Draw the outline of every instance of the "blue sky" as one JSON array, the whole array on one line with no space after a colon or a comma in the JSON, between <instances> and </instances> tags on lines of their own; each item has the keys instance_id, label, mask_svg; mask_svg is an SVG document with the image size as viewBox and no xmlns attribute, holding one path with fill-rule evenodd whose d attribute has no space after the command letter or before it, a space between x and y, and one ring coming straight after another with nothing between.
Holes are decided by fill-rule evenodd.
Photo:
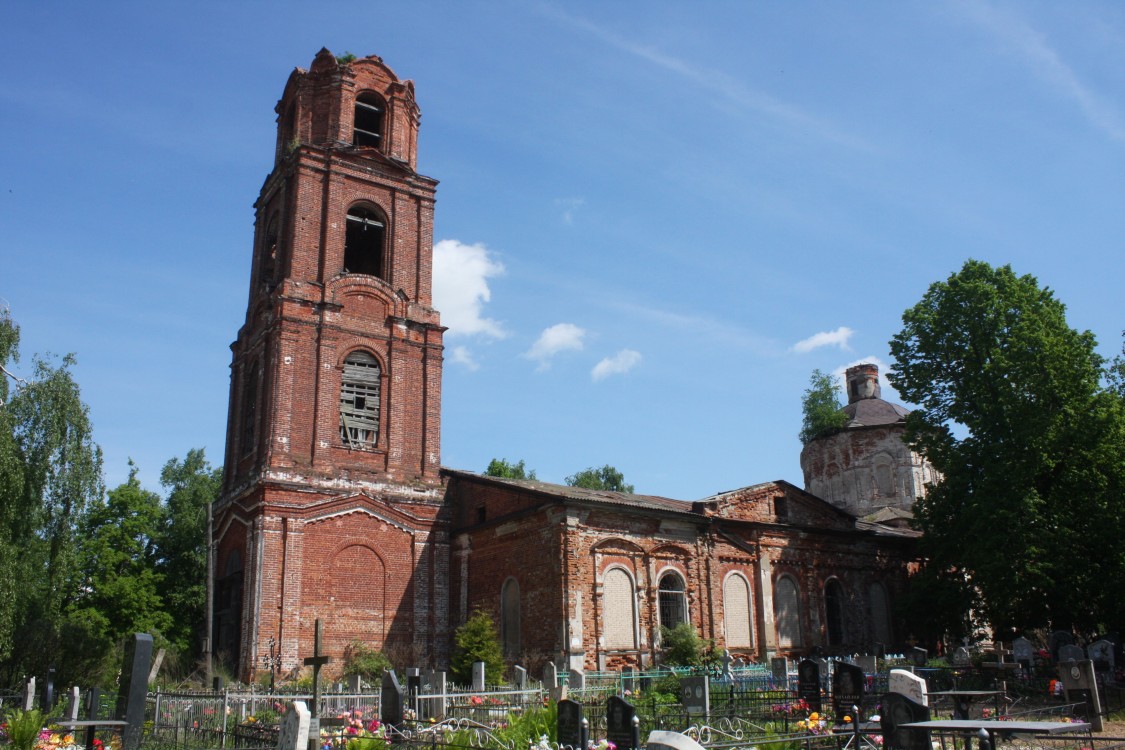
<instances>
[{"instance_id":1,"label":"blue sky","mask_svg":"<svg viewBox=\"0 0 1125 750\"><path fill-rule=\"evenodd\" d=\"M612 463L642 492L689 499L777 478L799 483L800 398L812 369L836 370L860 360L890 365L887 342L930 283L945 278L971 256L1035 275L1067 304L1071 326L1093 330L1105 355L1121 351L1125 174L1125 5L1118 3L986 2L361 2L7 3L0 35L0 297L22 329L25 374L33 352L74 353L111 487L125 479L130 456L154 489L163 463L197 446L222 462L231 344L246 312L254 199L273 162L276 101L292 68L308 66L318 49L379 55L403 78L414 79L422 112L419 170L437 179L438 304L449 327L443 398L443 465L480 471L492 457L522 458L548 482L596 464Z\"/></svg>"}]
</instances>

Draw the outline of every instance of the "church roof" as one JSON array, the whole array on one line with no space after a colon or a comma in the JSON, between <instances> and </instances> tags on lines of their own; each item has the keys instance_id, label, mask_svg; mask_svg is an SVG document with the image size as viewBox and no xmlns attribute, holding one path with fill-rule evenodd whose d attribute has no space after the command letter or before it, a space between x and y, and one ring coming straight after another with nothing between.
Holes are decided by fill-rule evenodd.
<instances>
[{"instance_id":1,"label":"church roof","mask_svg":"<svg viewBox=\"0 0 1125 750\"><path fill-rule=\"evenodd\" d=\"M903 423L909 411L903 407L884 400L880 398L865 398L853 402L844 407L844 411L849 417L848 427L874 426Z\"/></svg>"}]
</instances>

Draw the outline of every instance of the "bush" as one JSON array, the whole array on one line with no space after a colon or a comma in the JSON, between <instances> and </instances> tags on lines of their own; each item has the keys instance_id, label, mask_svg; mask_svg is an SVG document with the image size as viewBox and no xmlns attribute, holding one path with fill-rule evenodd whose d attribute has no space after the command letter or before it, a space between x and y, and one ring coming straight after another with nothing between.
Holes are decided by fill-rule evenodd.
<instances>
[{"instance_id":1,"label":"bush","mask_svg":"<svg viewBox=\"0 0 1125 750\"><path fill-rule=\"evenodd\" d=\"M34 750L45 721L44 713L37 709L28 711L13 709L7 715L7 729L8 739L13 750Z\"/></svg>"},{"instance_id":2,"label":"bush","mask_svg":"<svg viewBox=\"0 0 1125 750\"><path fill-rule=\"evenodd\" d=\"M486 682L490 684L499 684L502 679L505 664L499 639L494 623L488 613L478 610L455 632L455 645L451 668L454 681L463 684L470 684L472 680L472 666L475 661L485 662Z\"/></svg>"},{"instance_id":3,"label":"bush","mask_svg":"<svg viewBox=\"0 0 1125 750\"><path fill-rule=\"evenodd\" d=\"M699 638L691 624L684 622L678 624L672 628L661 627L662 660L665 665L672 666L699 666L703 664L704 642Z\"/></svg>"},{"instance_id":4,"label":"bush","mask_svg":"<svg viewBox=\"0 0 1125 750\"><path fill-rule=\"evenodd\" d=\"M344 676L357 675L369 682L374 682L380 680L385 670L392 668L391 661L382 651L370 648L359 640L350 643L344 650L343 659L344 664L343 671Z\"/></svg>"}]
</instances>

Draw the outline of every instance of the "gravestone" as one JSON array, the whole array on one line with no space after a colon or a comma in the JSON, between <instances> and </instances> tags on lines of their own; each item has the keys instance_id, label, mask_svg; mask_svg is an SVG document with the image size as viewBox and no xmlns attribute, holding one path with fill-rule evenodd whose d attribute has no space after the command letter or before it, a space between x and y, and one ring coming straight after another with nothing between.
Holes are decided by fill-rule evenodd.
<instances>
[{"instance_id":1,"label":"gravestone","mask_svg":"<svg viewBox=\"0 0 1125 750\"><path fill-rule=\"evenodd\" d=\"M1020 665L1025 670L1029 670L1033 667L1035 660L1035 650L1031 642L1026 638L1021 636L1012 641L1012 650L1013 660Z\"/></svg>"},{"instance_id":2,"label":"gravestone","mask_svg":"<svg viewBox=\"0 0 1125 750\"><path fill-rule=\"evenodd\" d=\"M279 729L277 750L305 750L309 742L309 733L311 714L304 701L294 701L289 710L283 715Z\"/></svg>"},{"instance_id":3,"label":"gravestone","mask_svg":"<svg viewBox=\"0 0 1125 750\"><path fill-rule=\"evenodd\" d=\"M867 674L871 675L876 674L878 670L876 657L867 655L855 656L855 663Z\"/></svg>"},{"instance_id":4,"label":"gravestone","mask_svg":"<svg viewBox=\"0 0 1125 750\"><path fill-rule=\"evenodd\" d=\"M822 711L821 690L821 674L820 667L814 660L804 659L798 665L798 697L806 702L811 712L818 712Z\"/></svg>"},{"instance_id":5,"label":"gravestone","mask_svg":"<svg viewBox=\"0 0 1125 750\"><path fill-rule=\"evenodd\" d=\"M513 683L518 690L525 690L527 687L527 670L521 666L515 665L513 668Z\"/></svg>"},{"instance_id":6,"label":"gravestone","mask_svg":"<svg viewBox=\"0 0 1125 750\"><path fill-rule=\"evenodd\" d=\"M880 714L880 725L886 750L932 750L930 732L924 729L902 728L903 724L930 720L930 714L927 706L919 704L896 692L892 692L882 696Z\"/></svg>"},{"instance_id":7,"label":"gravestone","mask_svg":"<svg viewBox=\"0 0 1125 750\"><path fill-rule=\"evenodd\" d=\"M924 667L928 659L928 651L923 648L915 646L910 648L907 653L907 657L914 666L919 667Z\"/></svg>"},{"instance_id":8,"label":"gravestone","mask_svg":"<svg viewBox=\"0 0 1125 750\"><path fill-rule=\"evenodd\" d=\"M949 661L952 666L957 667L966 667L971 666L972 662L970 653L967 647L963 646L959 646L951 653Z\"/></svg>"},{"instance_id":9,"label":"gravestone","mask_svg":"<svg viewBox=\"0 0 1125 750\"><path fill-rule=\"evenodd\" d=\"M569 671L568 680L568 688L572 690L585 690L585 673L581 670L573 669Z\"/></svg>"},{"instance_id":10,"label":"gravestone","mask_svg":"<svg viewBox=\"0 0 1125 750\"><path fill-rule=\"evenodd\" d=\"M1058 663L1063 664L1072 661L1076 662L1085 660L1086 655L1081 647L1073 644L1067 644L1060 646L1058 652Z\"/></svg>"},{"instance_id":11,"label":"gravestone","mask_svg":"<svg viewBox=\"0 0 1125 750\"><path fill-rule=\"evenodd\" d=\"M900 669L894 669L889 673L888 686L890 692L904 697L921 706L928 706L928 695L927 684L924 679L909 671Z\"/></svg>"},{"instance_id":12,"label":"gravestone","mask_svg":"<svg viewBox=\"0 0 1125 750\"><path fill-rule=\"evenodd\" d=\"M1060 661L1060 656L1059 652L1062 647L1066 645L1073 645L1074 641L1073 635L1067 631L1056 630L1052 632L1048 637L1048 647L1051 657L1054 662Z\"/></svg>"},{"instance_id":13,"label":"gravestone","mask_svg":"<svg viewBox=\"0 0 1125 750\"><path fill-rule=\"evenodd\" d=\"M832 700L835 724L839 725L845 723L844 719L845 715L853 715L853 706L862 707L865 688L865 676L862 669L854 665L840 662L836 664L832 687Z\"/></svg>"},{"instance_id":14,"label":"gravestone","mask_svg":"<svg viewBox=\"0 0 1125 750\"><path fill-rule=\"evenodd\" d=\"M414 711L417 718L419 708L418 701L418 696L421 691L421 669L414 667L406 669L406 676L407 680L406 689L407 702L410 709Z\"/></svg>"},{"instance_id":15,"label":"gravestone","mask_svg":"<svg viewBox=\"0 0 1125 750\"><path fill-rule=\"evenodd\" d=\"M583 746L581 734L583 714L583 709L581 703L568 699L563 699L557 703L557 741L560 747L576 748L582 750Z\"/></svg>"},{"instance_id":16,"label":"gravestone","mask_svg":"<svg viewBox=\"0 0 1125 750\"><path fill-rule=\"evenodd\" d=\"M681 702L686 713L690 716L705 716L710 713L709 696L709 676L688 676L680 679Z\"/></svg>"},{"instance_id":17,"label":"gravestone","mask_svg":"<svg viewBox=\"0 0 1125 750\"><path fill-rule=\"evenodd\" d=\"M783 657L774 657L770 659L772 680L775 686L783 690L788 689L788 679L789 663L787 658Z\"/></svg>"},{"instance_id":18,"label":"gravestone","mask_svg":"<svg viewBox=\"0 0 1125 750\"><path fill-rule=\"evenodd\" d=\"M729 650L724 649L723 655L721 659L722 667L722 678L727 681L733 681L734 677L732 667L733 658Z\"/></svg>"},{"instance_id":19,"label":"gravestone","mask_svg":"<svg viewBox=\"0 0 1125 750\"><path fill-rule=\"evenodd\" d=\"M29 711L34 709L36 697L36 677L30 677L26 684L23 699L23 711Z\"/></svg>"},{"instance_id":20,"label":"gravestone","mask_svg":"<svg viewBox=\"0 0 1125 750\"><path fill-rule=\"evenodd\" d=\"M46 675L41 705L42 710L46 713L51 711L55 705L55 700L54 681L56 670L54 666L49 666Z\"/></svg>"},{"instance_id":21,"label":"gravestone","mask_svg":"<svg viewBox=\"0 0 1125 750\"><path fill-rule=\"evenodd\" d=\"M627 666L622 669L622 690L631 693L635 693L638 689L637 680L637 670L631 666Z\"/></svg>"},{"instance_id":22,"label":"gravestone","mask_svg":"<svg viewBox=\"0 0 1125 750\"><path fill-rule=\"evenodd\" d=\"M135 633L133 639L126 644L116 706L116 715L119 720L123 720L127 723L122 732L122 750L138 750L143 735L148 676L152 660L153 646L153 637L145 633Z\"/></svg>"},{"instance_id":23,"label":"gravestone","mask_svg":"<svg viewBox=\"0 0 1125 750\"><path fill-rule=\"evenodd\" d=\"M606 734L608 740L616 745L618 750L636 750L639 743L635 735L634 720L636 716L635 708L629 703L619 696L610 696L607 701L606 721L607 725Z\"/></svg>"},{"instance_id":24,"label":"gravestone","mask_svg":"<svg viewBox=\"0 0 1125 750\"><path fill-rule=\"evenodd\" d=\"M323 639L323 621L318 617L314 622L314 648L312 657L306 657L302 664L313 667L313 676L311 708L309 710L309 733L311 737L309 750L316 750L319 744L321 724L319 714L320 692L321 688L320 669L331 661L330 657L323 653L322 649Z\"/></svg>"},{"instance_id":25,"label":"gravestone","mask_svg":"<svg viewBox=\"0 0 1125 750\"><path fill-rule=\"evenodd\" d=\"M558 675L556 665L552 662L547 662L543 671L543 687L547 689L553 689L558 687Z\"/></svg>"},{"instance_id":26,"label":"gravestone","mask_svg":"<svg viewBox=\"0 0 1125 750\"><path fill-rule=\"evenodd\" d=\"M351 675L345 675L345 689L349 692L355 694L361 692L362 688L362 676L355 674Z\"/></svg>"},{"instance_id":27,"label":"gravestone","mask_svg":"<svg viewBox=\"0 0 1125 750\"><path fill-rule=\"evenodd\" d=\"M472 689L475 691L484 691L486 684L486 666L484 661L477 661L472 663Z\"/></svg>"},{"instance_id":28,"label":"gravestone","mask_svg":"<svg viewBox=\"0 0 1125 750\"><path fill-rule=\"evenodd\" d=\"M704 750L703 746L690 737L682 733L659 730L653 730L649 735L646 746L650 750Z\"/></svg>"},{"instance_id":29,"label":"gravestone","mask_svg":"<svg viewBox=\"0 0 1125 750\"><path fill-rule=\"evenodd\" d=\"M426 677L428 681L428 693L439 697L424 701L427 705L425 718L446 716L448 710L447 687L447 676L444 671L434 670L427 670Z\"/></svg>"},{"instance_id":30,"label":"gravestone","mask_svg":"<svg viewBox=\"0 0 1125 750\"><path fill-rule=\"evenodd\" d=\"M381 688L381 700L380 721L384 724L399 729L404 721L404 697L402 688L394 672L389 670L384 673Z\"/></svg>"},{"instance_id":31,"label":"gravestone","mask_svg":"<svg viewBox=\"0 0 1125 750\"><path fill-rule=\"evenodd\" d=\"M1090 660L1093 662L1095 671L1100 673L1113 672L1115 667L1114 643L1103 639L1090 644L1087 649Z\"/></svg>"},{"instance_id":32,"label":"gravestone","mask_svg":"<svg viewBox=\"0 0 1125 750\"><path fill-rule=\"evenodd\" d=\"M1092 725L1093 731L1102 732L1102 709L1092 662L1087 660L1069 661L1058 665L1058 672L1062 680L1066 702L1081 704L1077 709L1077 713Z\"/></svg>"},{"instance_id":33,"label":"gravestone","mask_svg":"<svg viewBox=\"0 0 1125 750\"><path fill-rule=\"evenodd\" d=\"M81 705L80 696L80 690L78 686L73 686L69 692L68 697L68 701L65 716L65 721L78 721L79 717Z\"/></svg>"}]
</instances>

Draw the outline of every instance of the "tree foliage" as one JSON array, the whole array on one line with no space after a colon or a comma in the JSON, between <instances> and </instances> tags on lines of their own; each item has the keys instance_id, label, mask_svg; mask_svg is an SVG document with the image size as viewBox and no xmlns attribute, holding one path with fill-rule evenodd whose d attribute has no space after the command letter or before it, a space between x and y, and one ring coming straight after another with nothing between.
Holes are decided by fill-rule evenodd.
<instances>
[{"instance_id":1,"label":"tree foliage","mask_svg":"<svg viewBox=\"0 0 1125 750\"><path fill-rule=\"evenodd\" d=\"M834 377L816 368L811 374L809 387L805 391L802 398L803 421L799 436L802 444L806 444L816 438L834 433L844 428L848 419L841 402L839 389Z\"/></svg>"},{"instance_id":2,"label":"tree foliage","mask_svg":"<svg viewBox=\"0 0 1125 750\"><path fill-rule=\"evenodd\" d=\"M502 478L535 480L537 478L535 470L527 470L524 460L512 463L505 459L499 459L493 458L483 474L487 476Z\"/></svg>"},{"instance_id":3,"label":"tree foliage","mask_svg":"<svg viewBox=\"0 0 1125 750\"><path fill-rule=\"evenodd\" d=\"M695 629L690 623L682 622L671 628L661 626L661 659L663 664L670 666L698 666L718 663L722 657L722 652L712 640L700 638Z\"/></svg>"},{"instance_id":4,"label":"tree foliage","mask_svg":"<svg viewBox=\"0 0 1125 750\"><path fill-rule=\"evenodd\" d=\"M371 683L378 681L382 676L385 670L393 668L389 658L380 650L373 649L361 641L356 640L348 644L345 648L343 656L343 667L342 674L347 675L356 675Z\"/></svg>"},{"instance_id":5,"label":"tree foliage","mask_svg":"<svg viewBox=\"0 0 1125 750\"><path fill-rule=\"evenodd\" d=\"M1102 364L1092 333L1075 331L1066 324L1064 305L1030 276L1017 276L1009 266L994 268L983 262L969 260L959 272L931 286L921 301L903 314L904 328L889 343L895 363L889 378L906 400L918 405L907 420L907 441L931 461L943 477L914 508L932 570L947 592L951 585L959 589L963 606L972 606L1003 636L1019 629L1046 626L1089 632L1119 621L1125 611L1110 581L1125 579L1125 556L1119 542L1125 532L1121 511L1125 446L1125 416L1120 395L1101 385Z\"/></svg>"},{"instance_id":6,"label":"tree foliage","mask_svg":"<svg viewBox=\"0 0 1125 750\"><path fill-rule=\"evenodd\" d=\"M501 645L495 624L490 616L481 610L477 610L456 630L454 640L454 652L451 664L451 670L454 681L460 684L471 684L473 663L480 661L485 662L486 683L493 685L501 683L505 664Z\"/></svg>"},{"instance_id":7,"label":"tree foliage","mask_svg":"<svg viewBox=\"0 0 1125 750\"><path fill-rule=\"evenodd\" d=\"M579 487L587 489L612 491L631 494L635 491L633 485L625 483L623 474L608 464L598 468L591 467L565 478L565 483L570 486Z\"/></svg>"}]
</instances>

